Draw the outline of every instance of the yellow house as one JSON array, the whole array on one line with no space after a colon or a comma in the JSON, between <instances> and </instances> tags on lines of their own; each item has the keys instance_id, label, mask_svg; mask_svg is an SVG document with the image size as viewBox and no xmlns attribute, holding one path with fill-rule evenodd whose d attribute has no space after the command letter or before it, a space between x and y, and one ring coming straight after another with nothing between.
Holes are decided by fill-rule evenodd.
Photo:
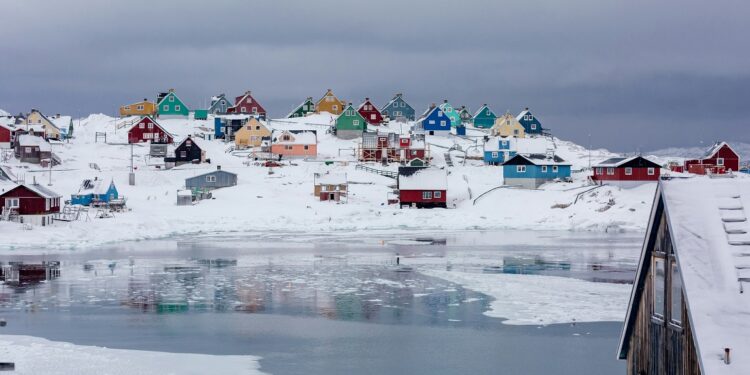
<instances>
[{"instance_id":1,"label":"yellow house","mask_svg":"<svg viewBox=\"0 0 750 375\"><path fill-rule=\"evenodd\" d=\"M235 132L235 144L237 148L260 147L264 137L271 137L271 131L263 124L255 118L250 118L247 123Z\"/></svg>"},{"instance_id":2,"label":"yellow house","mask_svg":"<svg viewBox=\"0 0 750 375\"><path fill-rule=\"evenodd\" d=\"M523 125L513 115L508 112L507 111L504 115L497 118L496 119L493 126L490 130L492 135L495 136L508 137L523 138L525 137L525 133Z\"/></svg>"},{"instance_id":3,"label":"yellow house","mask_svg":"<svg viewBox=\"0 0 750 375\"><path fill-rule=\"evenodd\" d=\"M346 103L335 96L331 89L328 89L326 93L316 104L315 108L317 112L328 112L332 114L337 115L341 114L346 106Z\"/></svg>"},{"instance_id":4,"label":"yellow house","mask_svg":"<svg viewBox=\"0 0 750 375\"><path fill-rule=\"evenodd\" d=\"M27 132L42 136L46 139L61 139L61 131L54 123L38 110L32 109L25 122Z\"/></svg>"},{"instance_id":5,"label":"yellow house","mask_svg":"<svg viewBox=\"0 0 750 375\"><path fill-rule=\"evenodd\" d=\"M147 100L145 97L143 101L121 106L119 110L120 117L135 116L154 116L156 112L156 104Z\"/></svg>"}]
</instances>

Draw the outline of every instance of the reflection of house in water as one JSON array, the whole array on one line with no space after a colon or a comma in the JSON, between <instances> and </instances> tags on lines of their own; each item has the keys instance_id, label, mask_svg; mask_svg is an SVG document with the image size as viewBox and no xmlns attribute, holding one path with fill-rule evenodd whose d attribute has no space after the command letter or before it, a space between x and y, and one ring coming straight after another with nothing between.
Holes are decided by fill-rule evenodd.
<instances>
[{"instance_id":1,"label":"reflection of house in water","mask_svg":"<svg viewBox=\"0 0 750 375\"><path fill-rule=\"evenodd\" d=\"M60 262L56 261L44 262L40 264L25 264L21 262L10 262L7 264L0 264L0 279L7 284L15 285L36 283L44 281L56 279L60 276Z\"/></svg>"},{"instance_id":2,"label":"reflection of house in water","mask_svg":"<svg viewBox=\"0 0 750 375\"><path fill-rule=\"evenodd\" d=\"M556 270L568 271L571 269L571 265L570 261L564 260L557 260L553 261L547 260L540 256L532 257L526 257L508 256L503 258L503 263L502 268L498 267L485 267L484 272L490 272L496 269L498 273L515 274L532 274L539 273L543 271L552 271Z\"/></svg>"}]
</instances>

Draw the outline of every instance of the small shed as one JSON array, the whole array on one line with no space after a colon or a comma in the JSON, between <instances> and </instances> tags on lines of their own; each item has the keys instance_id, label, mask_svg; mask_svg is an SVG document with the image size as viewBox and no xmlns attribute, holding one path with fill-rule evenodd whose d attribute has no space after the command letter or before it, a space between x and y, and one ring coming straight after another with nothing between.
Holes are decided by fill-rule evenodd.
<instances>
[{"instance_id":1,"label":"small shed","mask_svg":"<svg viewBox=\"0 0 750 375\"><path fill-rule=\"evenodd\" d=\"M218 165L216 170L186 179L185 182L186 189L193 191L199 190L206 191L237 185L237 175L234 173L222 170Z\"/></svg>"},{"instance_id":2,"label":"small shed","mask_svg":"<svg viewBox=\"0 0 750 375\"><path fill-rule=\"evenodd\" d=\"M193 195L191 190L178 190L177 193L177 205L179 206L192 205L193 203Z\"/></svg>"},{"instance_id":3,"label":"small shed","mask_svg":"<svg viewBox=\"0 0 750 375\"><path fill-rule=\"evenodd\" d=\"M319 198L320 201L334 201L339 202L344 198L348 197L348 182L346 174L336 173L329 173L322 174L318 173L314 174L314 196Z\"/></svg>"},{"instance_id":4,"label":"small shed","mask_svg":"<svg viewBox=\"0 0 750 375\"><path fill-rule=\"evenodd\" d=\"M447 174L445 170L435 168L417 167L399 167L398 176L398 185L400 206L410 206L418 208L434 208L438 207L447 208Z\"/></svg>"}]
</instances>

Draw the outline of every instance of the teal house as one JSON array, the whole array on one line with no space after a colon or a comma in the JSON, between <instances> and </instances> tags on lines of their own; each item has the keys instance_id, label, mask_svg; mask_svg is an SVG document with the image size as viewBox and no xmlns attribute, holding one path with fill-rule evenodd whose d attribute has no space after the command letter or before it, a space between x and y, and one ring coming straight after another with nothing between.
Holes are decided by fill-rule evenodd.
<instances>
[{"instance_id":1,"label":"teal house","mask_svg":"<svg viewBox=\"0 0 750 375\"><path fill-rule=\"evenodd\" d=\"M189 115L189 109L181 99L175 94L174 89L170 89L168 93L160 93L157 99L157 113L160 118L187 118Z\"/></svg>"},{"instance_id":2,"label":"teal house","mask_svg":"<svg viewBox=\"0 0 750 375\"><path fill-rule=\"evenodd\" d=\"M305 117L309 113L315 112L315 104L312 97L308 97L307 99L295 108L292 112L287 115L287 118L292 118Z\"/></svg>"},{"instance_id":3,"label":"teal house","mask_svg":"<svg viewBox=\"0 0 750 375\"><path fill-rule=\"evenodd\" d=\"M353 139L362 137L362 135L367 128L367 123L364 117L349 103L342 113L336 118L334 132L337 137L344 139Z\"/></svg>"},{"instance_id":4,"label":"teal house","mask_svg":"<svg viewBox=\"0 0 750 375\"><path fill-rule=\"evenodd\" d=\"M473 123L475 127L480 128L491 128L494 124L497 117L495 113L491 110L487 104L483 104L476 112L473 117Z\"/></svg>"},{"instance_id":5,"label":"teal house","mask_svg":"<svg viewBox=\"0 0 750 375\"><path fill-rule=\"evenodd\" d=\"M542 126L540 122L535 115L530 112L529 108L525 108L516 118L524 128L526 134L542 134L543 130Z\"/></svg>"},{"instance_id":6,"label":"teal house","mask_svg":"<svg viewBox=\"0 0 750 375\"><path fill-rule=\"evenodd\" d=\"M454 127L458 126L458 124L461 124L461 118L458 110L455 109L447 100L443 100L445 101L438 107L442 112L446 116L450 119L450 124Z\"/></svg>"}]
</instances>

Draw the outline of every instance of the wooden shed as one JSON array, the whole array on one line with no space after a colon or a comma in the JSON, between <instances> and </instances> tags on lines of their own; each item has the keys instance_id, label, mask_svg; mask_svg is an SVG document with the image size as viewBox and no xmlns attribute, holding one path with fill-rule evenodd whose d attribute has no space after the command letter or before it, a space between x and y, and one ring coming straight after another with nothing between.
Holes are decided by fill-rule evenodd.
<instances>
[{"instance_id":1,"label":"wooden shed","mask_svg":"<svg viewBox=\"0 0 750 375\"><path fill-rule=\"evenodd\" d=\"M222 170L218 165L216 170L196 176L185 179L185 188L194 191L198 190L207 191L226 187L237 186L237 175L234 173Z\"/></svg>"},{"instance_id":2,"label":"wooden shed","mask_svg":"<svg viewBox=\"0 0 750 375\"><path fill-rule=\"evenodd\" d=\"M331 172L323 174L317 172L314 176L314 196L318 198L321 201L331 201L340 202L343 197L344 201L348 196L348 184L347 175L344 173L329 173Z\"/></svg>"}]
</instances>

